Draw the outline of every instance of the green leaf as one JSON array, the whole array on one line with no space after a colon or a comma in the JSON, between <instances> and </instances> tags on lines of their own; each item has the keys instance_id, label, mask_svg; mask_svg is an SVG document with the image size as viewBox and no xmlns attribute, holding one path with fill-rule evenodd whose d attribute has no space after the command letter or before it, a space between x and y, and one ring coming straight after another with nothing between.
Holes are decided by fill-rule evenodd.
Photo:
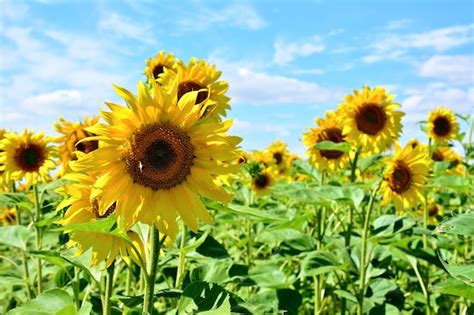
<instances>
[{"instance_id":1,"label":"green leaf","mask_svg":"<svg viewBox=\"0 0 474 315\"><path fill-rule=\"evenodd\" d=\"M229 204L227 207L215 201L211 200L205 200L205 205L206 203L207 208L212 209L217 211L221 211L235 214L240 217L244 217L250 219L254 219L265 222L283 221L287 219L270 215L256 208L249 207L235 204Z\"/></svg>"},{"instance_id":2,"label":"green leaf","mask_svg":"<svg viewBox=\"0 0 474 315\"><path fill-rule=\"evenodd\" d=\"M21 192L10 192L6 193L1 193L0 196L0 208L12 208L16 206L24 208L29 210L33 208L33 205L26 194Z\"/></svg>"},{"instance_id":3,"label":"green leaf","mask_svg":"<svg viewBox=\"0 0 474 315\"><path fill-rule=\"evenodd\" d=\"M227 295L225 299L222 303L218 308L213 309L209 311L200 312L199 314L204 315L214 315L231 314L231 306L229 300L230 297L228 296Z\"/></svg>"},{"instance_id":4,"label":"green leaf","mask_svg":"<svg viewBox=\"0 0 474 315\"><path fill-rule=\"evenodd\" d=\"M112 229L116 223L116 219L115 215L111 215L104 219L91 222L74 224L62 226L57 228L53 229L53 231L67 231L65 232L74 231L78 231L89 232L100 233L111 234Z\"/></svg>"},{"instance_id":5,"label":"green leaf","mask_svg":"<svg viewBox=\"0 0 474 315\"><path fill-rule=\"evenodd\" d=\"M314 146L320 150L341 151L339 152L349 153L352 147L349 143L343 142L337 143L330 141L325 140L325 141L318 142L318 143Z\"/></svg>"},{"instance_id":6,"label":"green leaf","mask_svg":"<svg viewBox=\"0 0 474 315\"><path fill-rule=\"evenodd\" d=\"M297 291L292 289L288 289L284 288L285 289L278 289L277 292L278 302L278 306L279 310L285 311L285 314L298 314L298 310L302 303L302 298L301 294Z\"/></svg>"},{"instance_id":7,"label":"green leaf","mask_svg":"<svg viewBox=\"0 0 474 315\"><path fill-rule=\"evenodd\" d=\"M338 289L334 291L335 294L342 298L344 298L355 303L358 303L357 297L355 296L351 293L347 291L343 290L340 290Z\"/></svg>"},{"instance_id":8,"label":"green leaf","mask_svg":"<svg viewBox=\"0 0 474 315\"><path fill-rule=\"evenodd\" d=\"M31 234L25 226L13 225L15 226L0 226L0 244L3 244L15 247L25 251L27 250L27 242L30 235Z\"/></svg>"},{"instance_id":9,"label":"green leaf","mask_svg":"<svg viewBox=\"0 0 474 315\"><path fill-rule=\"evenodd\" d=\"M275 264L261 264L251 268L249 271L249 278L255 282L262 287L268 287L275 288L282 287L286 286L286 276L283 272L279 270L279 266Z\"/></svg>"},{"instance_id":10,"label":"green leaf","mask_svg":"<svg viewBox=\"0 0 474 315\"><path fill-rule=\"evenodd\" d=\"M56 288L45 291L32 300L19 307L16 308L7 313L9 315L21 315L25 314L34 315L67 315L65 314L71 315L76 314L75 307L73 300L66 291Z\"/></svg>"},{"instance_id":11,"label":"green leaf","mask_svg":"<svg viewBox=\"0 0 474 315\"><path fill-rule=\"evenodd\" d=\"M460 214L448 220L443 222L436 227L435 233L442 233L462 235L470 236L474 236L474 212L469 213Z\"/></svg>"},{"instance_id":12,"label":"green leaf","mask_svg":"<svg viewBox=\"0 0 474 315\"><path fill-rule=\"evenodd\" d=\"M330 252L318 251L314 251L307 254L301 263L300 277L310 277L321 274L331 272L335 270L342 269L343 267L338 261L336 256Z\"/></svg>"},{"instance_id":13,"label":"green leaf","mask_svg":"<svg viewBox=\"0 0 474 315\"><path fill-rule=\"evenodd\" d=\"M196 248L196 252L204 256L221 259L230 257L225 247L214 238L212 236L208 235L202 244Z\"/></svg>"},{"instance_id":14,"label":"green leaf","mask_svg":"<svg viewBox=\"0 0 474 315\"><path fill-rule=\"evenodd\" d=\"M474 300L474 287L470 286L459 280L452 278L446 280L439 283L434 286L434 291L439 293L452 295L464 297L472 301Z\"/></svg>"},{"instance_id":15,"label":"green leaf","mask_svg":"<svg viewBox=\"0 0 474 315\"><path fill-rule=\"evenodd\" d=\"M314 245L311 237L301 232L294 229L277 229L275 230L268 230L261 233L256 236L255 240L256 242L265 243L276 243L285 242L285 244L296 250L305 251L313 249Z\"/></svg>"}]
</instances>

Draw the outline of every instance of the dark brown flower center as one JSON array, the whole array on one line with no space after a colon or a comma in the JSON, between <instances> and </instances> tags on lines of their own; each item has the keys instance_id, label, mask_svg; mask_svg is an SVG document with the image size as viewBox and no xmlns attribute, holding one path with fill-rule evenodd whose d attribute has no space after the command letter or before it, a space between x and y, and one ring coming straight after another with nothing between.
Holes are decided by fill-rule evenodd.
<instances>
[{"instance_id":1,"label":"dark brown flower center","mask_svg":"<svg viewBox=\"0 0 474 315\"><path fill-rule=\"evenodd\" d=\"M436 149L432 154L432 160L438 162L444 161L444 157L442 153L439 149Z\"/></svg>"},{"instance_id":2,"label":"dark brown flower center","mask_svg":"<svg viewBox=\"0 0 474 315\"><path fill-rule=\"evenodd\" d=\"M99 202L97 199L93 199L92 204L92 211L96 219L101 219L106 218L115 212L116 206L116 202L113 203L106 211L103 215L100 215L99 210Z\"/></svg>"},{"instance_id":3,"label":"dark brown flower center","mask_svg":"<svg viewBox=\"0 0 474 315\"><path fill-rule=\"evenodd\" d=\"M396 161L394 169L389 176L388 181L390 188L395 192L400 194L406 191L410 188L412 177L411 172L408 166L402 161Z\"/></svg>"},{"instance_id":4,"label":"dark brown flower center","mask_svg":"<svg viewBox=\"0 0 474 315\"><path fill-rule=\"evenodd\" d=\"M153 72L153 77L156 79L158 79L160 74L164 73L164 67L165 69L164 65L160 64L156 65L153 69L152 74Z\"/></svg>"},{"instance_id":5,"label":"dark brown flower center","mask_svg":"<svg viewBox=\"0 0 474 315\"><path fill-rule=\"evenodd\" d=\"M380 106L376 104L372 104L368 103L363 105L355 115L358 130L366 134L375 135L379 133L384 127L386 123L387 119L386 113L384 111Z\"/></svg>"},{"instance_id":6,"label":"dark brown flower center","mask_svg":"<svg viewBox=\"0 0 474 315\"><path fill-rule=\"evenodd\" d=\"M31 172L38 171L43 164L45 160L45 153L41 147L35 144L23 144L15 151L14 159L16 163L19 168L25 171Z\"/></svg>"},{"instance_id":7,"label":"dark brown flower center","mask_svg":"<svg viewBox=\"0 0 474 315\"><path fill-rule=\"evenodd\" d=\"M134 182L153 189L153 190L168 189L172 188L182 183L191 172L194 156L194 148L189 137L178 128L165 124L148 125L133 135L130 150L124 157L127 171L131 176Z\"/></svg>"},{"instance_id":8,"label":"dark brown flower center","mask_svg":"<svg viewBox=\"0 0 474 315\"><path fill-rule=\"evenodd\" d=\"M437 206L436 205L432 205L430 208L429 206L428 213L430 217L437 216L439 212L439 210Z\"/></svg>"},{"instance_id":9,"label":"dark brown flower center","mask_svg":"<svg viewBox=\"0 0 474 315\"><path fill-rule=\"evenodd\" d=\"M334 127L322 130L320 134L317 142L328 141L334 142L335 143L339 143L344 142L344 137L341 129ZM342 151L332 150L319 150L319 151L321 155L322 156L327 159L336 159L340 157L344 154Z\"/></svg>"},{"instance_id":10,"label":"dark brown flower center","mask_svg":"<svg viewBox=\"0 0 474 315\"><path fill-rule=\"evenodd\" d=\"M243 164L247 162L247 158L244 156L239 156L238 160L237 158L237 163L239 164Z\"/></svg>"},{"instance_id":11,"label":"dark brown flower center","mask_svg":"<svg viewBox=\"0 0 474 315\"><path fill-rule=\"evenodd\" d=\"M178 101L180 100L182 96L189 92L201 90L201 89L206 88L205 87L196 82L192 81L187 81L180 83L178 86L178 90L177 95ZM199 104L206 100L208 96L208 91L199 91L196 100L196 104Z\"/></svg>"},{"instance_id":12,"label":"dark brown flower center","mask_svg":"<svg viewBox=\"0 0 474 315\"><path fill-rule=\"evenodd\" d=\"M98 149L98 141L96 140L92 140L90 141L83 141L79 143L76 143L76 148L77 150L87 154L97 149ZM89 133L84 131L85 135L86 136L82 138L90 137L95 136L95 134ZM81 139L80 137L78 140L79 142Z\"/></svg>"},{"instance_id":13,"label":"dark brown flower center","mask_svg":"<svg viewBox=\"0 0 474 315\"><path fill-rule=\"evenodd\" d=\"M270 178L268 174L258 174L257 176L253 178L253 182L254 186L258 189L263 189L267 188L270 183Z\"/></svg>"},{"instance_id":14,"label":"dark brown flower center","mask_svg":"<svg viewBox=\"0 0 474 315\"><path fill-rule=\"evenodd\" d=\"M436 135L441 137L446 136L451 132L451 128L452 128L451 124L448 118L443 116L438 116L440 117L435 118L433 122L434 127L433 130Z\"/></svg>"},{"instance_id":15,"label":"dark brown flower center","mask_svg":"<svg viewBox=\"0 0 474 315\"><path fill-rule=\"evenodd\" d=\"M273 154L273 158L278 166L279 165L283 162L283 156L281 152L276 152L274 153Z\"/></svg>"}]
</instances>

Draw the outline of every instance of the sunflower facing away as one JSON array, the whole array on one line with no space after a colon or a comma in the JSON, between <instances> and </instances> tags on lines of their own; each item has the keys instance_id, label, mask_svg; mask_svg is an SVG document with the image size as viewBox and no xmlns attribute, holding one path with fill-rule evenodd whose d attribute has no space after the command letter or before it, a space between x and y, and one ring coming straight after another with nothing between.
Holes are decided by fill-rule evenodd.
<instances>
[{"instance_id":1,"label":"sunflower facing away","mask_svg":"<svg viewBox=\"0 0 474 315\"><path fill-rule=\"evenodd\" d=\"M395 96L387 94L384 88L375 87L374 90L365 85L361 91L354 90L354 95L347 95L344 103L339 106L339 112L342 118L343 133L347 136L347 142L355 145L361 147L362 152L369 154L377 154L389 148L400 135L402 127L401 122L401 118L404 114L396 110L400 105L392 102Z\"/></svg>"},{"instance_id":2,"label":"sunflower facing away","mask_svg":"<svg viewBox=\"0 0 474 315\"><path fill-rule=\"evenodd\" d=\"M58 148L62 167L59 172L59 176L62 176L69 171L69 162L78 159L75 152L78 151L85 153L89 153L98 148L98 140L84 141L80 141L88 137L95 136L84 129L91 126L92 126L99 121L99 117L95 116L90 119L86 116L83 122L79 122L73 123L61 118L59 122L54 125L56 131L63 134L55 140L60 144Z\"/></svg>"},{"instance_id":3,"label":"sunflower facing away","mask_svg":"<svg viewBox=\"0 0 474 315\"><path fill-rule=\"evenodd\" d=\"M463 175L465 171L464 166L462 163L462 157L456 152L449 147L438 147L433 150L431 157L433 161L438 162L449 162L450 164L446 172L451 175Z\"/></svg>"},{"instance_id":4,"label":"sunflower facing away","mask_svg":"<svg viewBox=\"0 0 474 315\"><path fill-rule=\"evenodd\" d=\"M176 72L172 71L167 71L159 81L166 90L174 90L177 96L178 101L187 93L193 91L199 91L195 100L195 104L200 106L202 110L202 116L207 118L212 121L220 121L222 116L226 116L226 111L230 108L229 104L230 98L225 95L228 89L228 83L225 81L219 81L222 72L216 70L216 67L210 65L203 60L192 58L187 65L180 61L177 64ZM175 87L177 84L177 90Z\"/></svg>"},{"instance_id":5,"label":"sunflower facing away","mask_svg":"<svg viewBox=\"0 0 474 315\"><path fill-rule=\"evenodd\" d=\"M105 145L71 163L72 170L84 172L97 171L102 174L94 185L94 194L100 195L105 209L115 204L115 211L128 227L132 225L138 220L144 223L156 225L160 232L166 234L173 239L177 232L177 213L192 230L197 230L197 218L207 223L212 221L200 198L201 195L226 203L231 197L223 188L215 183L215 177L238 171L240 167L233 163L239 152L237 145L242 138L226 135L227 130L233 125L231 121L208 123L202 123L198 107L194 106L198 92L188 93L176 103L176 89L166 93L157 84L153 84L153 94L149 93L144 84L140 82L138 86L138 98L123 88L116 87L117 93L124 98L130 108L111 103L106 103L112 112L102 112L102 116L108 124L98 124L86 130L95 134ZM100 215L104 214L102 209Z\"/></svg>"},{"instance_id":6,"label":"sunflower facing away","mask_svg":"<svg viewBox=\"0 0 474 315\"><path fill-rule=\"evenodd\" d=\"M433 139L435 143L442 144L446 144L448 140L452 139L456 137L459 131L459 125L455 115L451 110L444 107L440 107L430 112L428 120L427 127L428 136Z\"/></svg>"},{"instance_id":7,"label":"sunflower facing away","mask_svg":"<svg viewBox=\"0 0 474 315\"><path fill-rule=\"evenodd\" d=\"M55 168L55 164L53 159L56 155L56 149L49 145L53 138L45 137L42 132L35 134L25 129L21 135L14 133L7 133L2 141L0 141L0 155L0 170L4 171L5 180L8 182L12 180L19 180L26 178L28 185L35 184L39 181L45 181L49 176L49 171Z\"/></svg>"},{"instance_id":8,"label":"sunflower facing away","mask_svg":"<svg viewBox=\"0 0 474 315\"><path fill-rule=\"evenodd\" d=\"M424 150L418 147L414 149L410 146L406 146L402 150L397 143L393 158L389 162L384 173L384 180L381 185L380 190L383 196L382 204L386 204L393 200L397 211L408 210L416 206L417 202L424 200L423 191L423 187L428 180L431 164L426 150Z\"/></svg>"},{"instance_id":9,"label":"sunflower facing away","mask_svg":"<svg viewBox=\"0 0 474 315\"><path fill-rule=\"evenodd\" d=\"M95 176L82 174L69 173L65 178L74 182L58 189L57 191L68 196L68 198L62 201L58 206L58 210L69 206L63 217L58 223L65 226L76 224L93 222L104 219L115 213L115 203L109 206L104 205L100 196L91 196L91 188L95 181ZM96 232L84 231L66 231L70 236L68 247L77 246L76 255L80 255L90 249L92 249L92 259L91 264L96 265L105 260L106 267L110 265L119 254L126 259L129 257L139 264L138 256L129 243L123 239L109 234ZM144 246L137 233L130 230L126 233L142 256L144 252Z\"/></svg>"},{"instance_id":10,"label":"sunflower facing away","mask_svg":"<svg viewBox=\"0 0 474 315\"><path fill-rule=\"evenodd\" d=\"M163 74L165 69L172 70L176 70L176 61L174 55L171 53L166 54L164 51L160 51L156 56L147 60L146 63L145 74L149 83L151 84L157 80Z\"/></svg>"},{"instance_id":11,"label":"sunflower facing away","mask_svg":"<svg viewBox=\"0 0 474 315\"><path fill-rule=\"evenodd\" d=\"M345 137L342 130L341 123L335 112L327 111L325 119L317 119L316 122L319 128L312 128L307 132L303 134L302 140L307 149L306 153L309 157L309 162L317 168L321 172L326 170L329 174L346 167L349 161L349 155L343 152L334 150L324 150L318 149L315 145L320 142L325 141L331 141L335 143L345 142Z\"/></svg>"}]
</instances>

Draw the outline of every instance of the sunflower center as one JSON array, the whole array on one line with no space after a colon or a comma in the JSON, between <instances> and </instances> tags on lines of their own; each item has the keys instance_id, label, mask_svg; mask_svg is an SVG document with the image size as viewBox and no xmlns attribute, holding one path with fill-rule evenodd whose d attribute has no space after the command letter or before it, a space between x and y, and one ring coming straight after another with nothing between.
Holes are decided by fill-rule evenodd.
<instances>
[{"instance_id":1,"label":"sunflower center","mask_svg":"<svg viewBox=\"0 0 474 315\"><path fill-rule=\"evenodd\" d=\"M392 190L393 191L400 194L408 190L411 184L412 176L409 168L404 162L398 161L395 165L393 172L390 175L388 179L389 185Z\"/></svg>"},{"instance_id":2,"label":"sunflower center","mask_svg":"<svg viewBox=\"0 0 474 315\"><path fill-rule=\"evenodd\" d=\"M147 126L138 131L132 138L130 151L124 157L127 171L131 176L134 182L150 188L154 190L166 189L170 189L182 183L191 172L194 156L194 148L188 136L179 129L168 124L156 124Z\"/></svg>"},{"instance_id":3,"label":"sunflower center","mask_svg":"<svg viewBox=\"0 0 474 315\"><path fill-rule=\"evenodd\" d=\"M14 159L18 167L25 171L33 172L39 170L45 159L45 156L42 148L35 144L24 144L17 149L14 156Z\"/></svg>"},{"instance_id":4,"label":"sunflower center","mask_svg":"<svg viewBox=\"0 0 474 315\"><path fill-rule=\"evenodd\" d=\"M438 150L435 150L432 154L432 160L438 162L444 161L444 157L442 153Z\"/></svg>"},{"instance_id":5,"label":"sunflower center","mask_svg":"<svg viewBox=\"0 0 474 315\"><path fill-rule=\"evenodd\" d=\"M76 144L76 148L77 150L87 154L97 149L98 149L98 141L96 140L93 140L89 141L84 141ZM83 138L88 137L95 136L95 134L87 133L85 133L85 137Z\"/></svg>"},{"instance_id":6,"label":"sunflower center","mask_svg":"<svg viewBox=\"0 0 474 315\"><path fill-rule=\"evenodd\" d=\"M451 124L449 120L445 117L444 116L440 116L436 118L433 123L434 127L433 129L434 133L438 136L447 136L451 131Z\"/></svg>"},{"instance_id":7,"label":"sunflower center","mask_svg":"<svg viewBox=\"0 0 474 315\"><path fill-rule=\"evenodd\" d=\"M153 72L153 77L156 79L158 79L160 74L162 74L164 71L164 66L160 64L156 65L153 69L152 74Z\"/></svg>"},{"instance_id":8,"label":"sunflower center","mask_svg":"<svg viewBox=\"0 0 474 315\"><path fill-rule=\"evenodd\" d=\"M275 152L273 155L274 160L275 160L277 165L280 165L281 164L283 160L283 156L281 152Z\"/></svg>"},{"instance_id":9,"label":"sunflower center","mask_svg":"<svg viewBox=\"0 0 474 315\"><path fill-rule=\"evenodd\" d=\"M344 137L342 133L342 130L338 128L329 128L322 131L320 138L319 136L318 142L328 140L335 143L340 143L344 141ZM322 156L327 159L336 159L342 156L343 152L335 150L319 150L319 151L321 155Z\"/></svg>"},{"instance_id":10,"label":"sunflower center","mask_svg":"<svg viewBox=\"0 0 474 315\"><path fill-rule=\"evenodd\" d=\"M266 188L269 184L270 180L269 176L266 174L260 174L254 178L254 184L258 189L262 189Z\"/></svg>"},{"instance_id":11,"label":"sunflower center","mask_svg":"<svg viewBox=\"0 0 474 315\"><path fill-rule=\"evenodd\" d=\"M116 206L116 202L113 203L106 211L103 215L100 215L99 210L99 202L97 199L93 199L92 204L92 211L96 219L103 219L108 217L115 212Z\"/></svg>"},{"instance_id":12,"label":"sunflower center","mask_svg":"<svg viewBox=\"0 0 474 315\"><path fill-rule=\"evenodd\" d=\"M430 217L437 216L439 211L438 207L435 205L431 206L428 210L428 213Z\"/></svg>"},{"instance_id":13,"label":"sunflower center","mask_svg":"<svg viewBox=\"0 0 474 315\"><path fill-rule=\"evenodd\" d=\"M364 104L360 110L356 113L356 117L357 126L358 130L364 133L371 135L375 135L379 133L385 126L387 119L386 114L382 108L378 104Z\"/></svg>"},{"instance_id":14,"label":"sunflower center","mask_svg":"<svg viewBox=\"0 0 474 315\"><path fill-rule=\"evenodd\" d=\"M178 101L180 100L182 96L189 92L196 91L203 89L205 87L200 84L194 81L187 81L180 83L178 86L178 91L177 93ZM199 104L206 100L208 96L208 91L199 91L196 100L196 104Z\"/></svg>"}]
</instances>

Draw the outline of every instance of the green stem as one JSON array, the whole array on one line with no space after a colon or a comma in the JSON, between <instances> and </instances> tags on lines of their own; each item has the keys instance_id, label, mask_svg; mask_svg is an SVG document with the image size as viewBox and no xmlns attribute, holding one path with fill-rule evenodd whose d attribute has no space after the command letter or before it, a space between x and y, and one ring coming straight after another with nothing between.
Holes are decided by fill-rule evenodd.
<instances>
[{"instance_id":1,"label":"green stem","mask_svg":"<svg viewBox=\"0 0 474 315\"><path fill-rule=\"evenodd\" d=\"M314 313L315 315L319 314L320 302L320 298L319 281L318 276L313 276L314 290Z\"/></svg>"},{"instance_id":2,"label":"green stem","mask_svg":"<svg viewBox=\"0 0 474 315\"><path fill-rule=\"evenodd\" d=\"M38 192L37 184L36 183L33 187L34 191L35 207L35 224L34 224L36 239L36 247L37 251L40 251L42 247L42 233L41 229L37 224L41 219L41 209ZM37 269L37 276L38 280L37 287L38 294L42 294L41 293L43 289L42 278L42 270L41 259L37 257L36 261Z\"/></svg>"},{"instance_id":3,"label":"green stem","mask_svg":"<svg viewBox=\"0 0 474 315\"><path fill-rule=\"evenodd\" d=\"M159 257L161 246L164 242L166 234L160 242L159 235L159 231L154 225L151 229L151 247L152 251L150 257L149 266L149 270L147 276L145 276L145 288L143 308L143 314L148 315L153 314L154 296L154 289L157 270Z\"/></svg>"},{"instance_id":4,"label":"green stem","mask_svg":"<svg viewBox=\"0 0 474 315\"><path fill-rule=\"evenodd\" d=\"M105 293L103 303L103 315L110 315L111 313L111 303L110 299L112 295L113 285L113 281L115 262L114 260L108 268L107 267L106 282Z\"/></svg>"},{"instance_id":5,"label":"green stem","mask_svg":"<svg viewBox=\"0 0 474 315\"><path fill-rule=\"evenodd\" d=\"M366 270L366 260L367 240L371 214L373 207L375 196L380 186L379 184L378 187L372 192L368 206L367 211L365 215L363 231L361 243L360 269L359 293L359 297L358 314L361 315L363 314L363 307L365 294Z\"/></svg>"},{"instance_id":6,"label":"green stem","mask_svg":"<svg viewBox=\"0 0 474 315\"><path fill-rule=\"evenodd\" d=\"M351 183L355 182L356 172L357 164L360 153L360 148L359 146L356 150L355 154L354 159L351 164L351 175L350 179Z\"/></svg>"},{"instance_id":7,"label":"green stem","mask_svg":"<svg viewBox=\"0 0 474 315\"><path fill-rule=\"evenodd\" d=\"M177 271L177 275L176 279L175 286L176 289L180 289L182 284L182 280L184 275L184 270L186 257L186 253L184 249L185 248L186 234L186 226L182 220L181 225L181 231L182 229L181 237L179 255L179 259Z\"/></svg>"},{"instance_id":8,"label":"green stem","mask_svg":"<svg viewBox=\"0 0 474 315\"><path fill-rule=\"evenodd\" d=\"M429 213L427 196L425 191L425 203L423 211L423 226L426 231L428 228L428 219ZM421 282L423 290L426 300L426 315L430 315L431 311L430 303L430 299L429 292L423 287L423 283ZM423 247L426 252L428 248L428 242L426 233L424 233L423 236ZM428 262L426 265L426 284L429 285L429 269L430 265ZM417 271L416 269L415 272Z\"/></svg>"}]
</instances>

